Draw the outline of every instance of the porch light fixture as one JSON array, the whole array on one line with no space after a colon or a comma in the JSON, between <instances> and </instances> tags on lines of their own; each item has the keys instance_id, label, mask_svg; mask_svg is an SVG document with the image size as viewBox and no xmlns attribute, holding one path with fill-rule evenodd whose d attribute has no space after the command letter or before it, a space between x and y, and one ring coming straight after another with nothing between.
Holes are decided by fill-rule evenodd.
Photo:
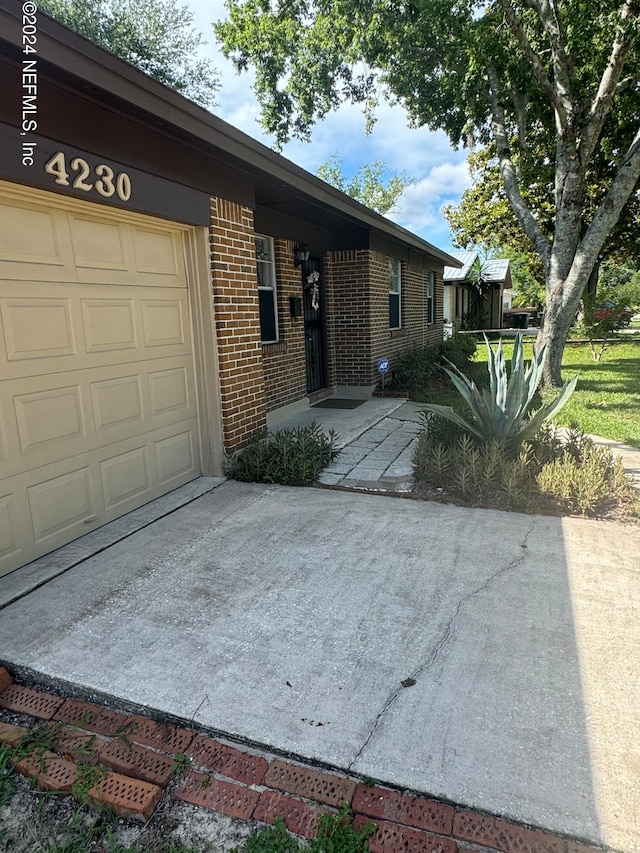
<instances>
[{"instance_id":1,"label":"porch light fixture","mask_svg":"<svg viewBox=\"0 0 640 853\"><path fill-rule=\"evenodd\" d=\"M308 261L310 256L310 252L309 248L306 243L300 243L295 245L294 250L294 266L296 267L300 266Z\"/></svg>"}]
</instances>

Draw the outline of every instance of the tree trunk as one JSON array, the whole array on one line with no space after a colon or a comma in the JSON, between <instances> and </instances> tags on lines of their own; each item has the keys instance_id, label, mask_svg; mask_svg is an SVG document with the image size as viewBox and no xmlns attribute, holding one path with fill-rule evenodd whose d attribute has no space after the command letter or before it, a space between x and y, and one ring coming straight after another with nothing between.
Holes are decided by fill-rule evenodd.
<instances>
[{"instance_id":1,"label":"tree trunk","mask_svg":"<svg viewBox=\"0 0 640 853\"><path fill-rule=\"evenodd\" d=\"M579 305L582 289L574 289L567 300L566 285L564 281L556 279L551 272L547 281L547 297L544 321L544 325L538 336L535 349L537 353L546 345L546 354L542 380L544 386L559 386L563 385L561 369L564 349L570 327L573 322Z\"/></svg>"}]
</instances>

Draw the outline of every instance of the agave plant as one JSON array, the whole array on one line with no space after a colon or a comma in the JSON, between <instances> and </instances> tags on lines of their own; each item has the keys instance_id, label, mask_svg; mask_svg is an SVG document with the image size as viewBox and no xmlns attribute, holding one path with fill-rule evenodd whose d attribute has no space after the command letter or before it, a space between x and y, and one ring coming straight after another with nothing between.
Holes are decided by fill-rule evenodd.
<instances>
[{"instance_id":1,"label":"agave plant","mask_svg":"<svg viewBox=\"0 0 640 853\"><path fill-rule=\"evenodd\" d=\"M488 353L489 388L482 391L452 363L448 362L451 369L444 368L459 393L471 412L471 420L467 420L448 406L425 404L424 409L447 419L484 442L494 439L503 439L513 446L533 437L545 421L561 409L574 391L578 376L566 382L556 398L532 413L531 405L542 376L545 354L545 346L538 354L534 354L529 365L525 367L523 355L522 335L518 334L515 339L513 354L511 362L511 374L509 379L501 340L495 353L484 335Z\"/></svg>"}]
</instances>

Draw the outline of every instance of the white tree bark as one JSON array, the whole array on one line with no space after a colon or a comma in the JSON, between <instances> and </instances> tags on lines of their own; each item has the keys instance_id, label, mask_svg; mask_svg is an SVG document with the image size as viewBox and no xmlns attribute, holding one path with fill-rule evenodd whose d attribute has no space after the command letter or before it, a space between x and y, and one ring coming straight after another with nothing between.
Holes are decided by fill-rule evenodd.
<instances>
[{"instance_id":1,"label":"white tree bark","mask_svg":"<svg viewBox=\"0 0 640 853\"><path fill-rule=\"evenodd\" d=\"M546 278L547 299L544 328L538 339L537 349L547 346L544 379L545 384L561 384L561 366L565 342L583 293L606 239L618 220L621 212L640 180L640 127L622 160L606 195L588 227L583 218L588 168L616 94L638 82L637 75L622 79L625 61L635 42L635 27L631 25L638 16L637 0L627 0L618 8L618 21L609 56L590 107L581 124L578 120L583 92L576 91L555 8L548 0L524 0L527 7L537 13L552 59L553 77L548 76L543 59L536 53L518 16L512 0L499 0L507 23L529 63L540 87L554 111L556 128L555 174L555 228L552 242L546 238L522 196L509 145L509 137L503 104L505 94L495 67L487 68L492 111L491 127L499 159L501 176L507 197L520 224L531 240L541 258Z\"/></svg>"}]
</instances>

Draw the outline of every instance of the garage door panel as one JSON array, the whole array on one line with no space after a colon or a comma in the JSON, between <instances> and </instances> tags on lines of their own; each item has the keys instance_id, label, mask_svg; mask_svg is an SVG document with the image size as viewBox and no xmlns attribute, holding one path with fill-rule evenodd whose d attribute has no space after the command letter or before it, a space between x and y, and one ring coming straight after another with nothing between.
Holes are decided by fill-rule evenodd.
<instances>
[{"instance_id":1,"label":"garage door panel","mask_svg":"<svg viewBox=\"0 0 640 853\"><path fill-rule=\"evenodd\" d=\"M0 487L0 575L58 547L199 476L198 430L195 419L190 422L165 427L100 448L95 452L34 469L5 479Z\"/></svg>"},{"instance_id":2,"label":"garage door panel","mask_svg":"<svg viewBox=\"0 0 640 853\"><path fill-rule=\"evenodd\" d=\"M82 202L51 198L51 205L24 201L24 191L0 184L0 365L0 575L70 541L200 475L200 456L195 374L190 325L190 307L184 259L183 227L139 215L123 214ZM13 240L11 227L2 229L6 222L19 222L19 236ZM40 200L46 194L34 191Z\"/></svg>"},{"instance_id":3,"label":"garage door panel","mask_svg":"<svg viewBox=\"0 0 640 853\"><path fill-rule=\"evenodd\" d=\"M134 228L132 232L136 269L140 273L148 273L158 276L163 276L176 279L176 285L180 285L183 279L181 272L178 253L180 246L175 234L140 228ZM166 284L172 284L168 280Z\"/></svg>"},{"instance_id":4,"label":"garage door panel","mask_svg":"<svg viewBox=\"0 0 640 853\"><path fill-rule=\"evenodd\" d=\"M78 526L96 520L96 509L91 474L88 465L38 483L28 488L27 493L36 545L54 547L51 543L52 539L57 542L61 537L66 540L71 530L77 530Z\"/></svg>"},{"instance_id":5,"label":"garage door panel","mask_svg":"<svg viewBox=\"0 0 640 853\"><path fill-rule=\"evenodd\" d=\"M77 385L55 389L14 396L14 407L22 456L28 455L29 451L40 445L69 440L84 442L86 435L80 387Z\"/></svg>"},{"instance_id":6,"label":"garage door panel","mask_svg":"<svg viewBox=\"0 0 640 853\"><path fill-rule=\"evenodd\" d=\"M3 262L3 277L29 281L79 281L90 283L144 287L169 286L187 288L182 245L182 230L169 227L145 227L123 222L103 209L100 215L70 214L63 210L9 200L0 202L0 220L4 224L0 234L0 258Z\"/></svg>"},{"instance_id":7,"label":"garage door panel","mask_svg":"<svg viewBox=\"0 0 640 853\"><path fill-rule=\"evenodd\" d=\"M113 518L162 494L176 486L187 482L199 475L199 456L197 440L197 422L193 420L155 430L103 448L94 455L96 482L107 519Z\"/></svg>"},{"instance_id":8,"label":"garage door panel","mask_svg":"<svg viewBox=\"0 0 640 853\"><path fill-rule=\"evenodd\" d=\"M122 453L100 462L100 477L105 509L109 511L117 508L127 501L149 495L153 487L149 457L149 448L144 446Z\"/></svg>"},{"instance_id":9,"label":"garage door panel","mask_svg":"<svg viewBox=\"0 0 640 853\"><path fill-rule=\"evenodd\" d=\"M97 433L127 424L138 424L144 420L144 411L142 385L140 375L135 374L90 383L90 387L95 427Z\"/></svg>"},{"instance_id":10,"label":"garage door panel","mask_svg":"<svg viewBox=\"0 0 640 853\"><path fill-rule=\"evenodd\" d=\"M0 575L80 536L104 522L99 520L103 515L101 490L95 476L95 464L82 457L71 461L64 460L8 478L0 484L0 494L7 494L10 499L8 504L14 553L0 554Z\"/></svg>"},{"instance_id":11,"label":"garage door panel","mask_svg":"<svg viewBox=\"0 0 640 853\"><path fill-rule=\"evenodd\" d=\"M82 280L91 269L99 272L99 280L108 280L109 271L129 272L131 261L127 256L125 229L117 223L88 218L69 216L69 224L74 263ZM88 280L94 280L93 275Z\"/></svg>"},{"instance_id":12,"label":"garage door panel","mask_svg":"<svg viewBox=\"0 0 640 853\"><path fill-rule=\"evenodd\" d=\"M56 220L54 211L30 208L0 203L0 218L4 225L0 232L0 258L8 262L14 262L16 269L22 272L26 271L26 265L49 266L61 268L67 265L63 254L59 230L59 221Z\"/></svg>"},{"instance_id":13,"label":"garage door panel","mask_svg":"<svg viewBox=\"0 0 640 853\"><path fill-rule=\"evenodd\" d=\"M17 538L19 527L18 523L20 515L17 496L13 494L0 495L0 574L4 566L21 558L24 550Z\"/></svg>"},{"instance_id":14,"label":"garage door panel","mask_svg":"<svg viewBox=\"0 0 640 853\"><path fill-rule=\"evenodd\" d=\"M58 459L68 459L91 449L95 430L91 408L87 406L87 397L89 390L81 377L74 373L28 377L0 383L3 400L4 426L6 433L8 459L3 471L4 475L10 477L32 468L36 468Z\"/></svg>"},{"instance_id":15,"label":"garage door panel","mask_svg":"<svg viewBox=\"0 0 640 853\"><path fill-rule=\"evenodd\" d=\"M6 463L9 458L9 449L7 437L7 432L8 428L7 421L9 406L8 402L0 399L0 461L2 464L0 467L0 471L6 471Z\"/></svg>"},{"instance_id":16,"label":"garage door panel","mask_svg":"<svg viewBox=\"0 0 640 853\"><path fill-rule=\"evenodd\" d=\"M190 392L187 373L183 365L173 368L150 372L148 376L150 395L151 416L155 418L172 413L185 413L189 411L190 405Z\"/></svg>"},{"instance_id":17,"label":"garage door panel","mask_svg":"<svg viewBox=\"0 0 640 853\"><path fill-rule=\"evenodd\" d=\"M70 299L57 298L9 298L0 300L0 307L5 343L6 358L9 362L33 359L53 359L77 354L73 331L73 324ZM43 366L39 365L35 369L41 371Z\"/></svg>"},{"instance_id":18,"label":"garage door panel","mask_svg":"<svg viewBox=\"0 0 640 853\"><path fill-rule=\"evenodd\" d=\"M146 288L103 288L99 286L68 285L66 299L40 296L49 288L63 286L39 283L29 288L33 295L26 298L0 298L0 342L0 377L8 379L42 374L44 370L51 373L143 362L151 358L182 356L191 358L192 348L189 324L189 304L186 292L171 288L156 288L157 299L143 299L150 291ZM22 282L14 281L0 283L0 293L13 288L23 290Z\"/></svg>"},{"instance_id":19,"label":"garage door panel","mask_svg":"<svg viewBox=\"0 0 640 853\"><path fill-rule=\"evenodd\" d=\"M85 354L107 352L120 349L136 349L137 345L136 325L133 300L99 299L85 300L81 300L82 310L85 347Z\"/></svg>"},{"instance_id":20,"label":"garage door panel","mask_svg":"<svg viewBox=\"0 0 640 853\"><path fill-rule=\"evenodd\" d=\"M39 209L27 209L12 205L0 204L0 216L3 222L3 228L0 232L0 258L34 264L52 264L58 266L64 265L53 217L53 212ZM38 240L33 239L34 234L38 234Z\"/></svg>"},{"instance_id":21,"label":"garage door panel","mask_svg":"<svg viewBox=\"0 0 640 853\"><path fill-rule=\"evenodd\" d=\"M143 300L141 304L143 317L144 343L145 347L164 347L184 344L186 331L185 326L183 304L178 300L164 299L166 300Z\"/></svg>"},{"instance_id":22,"label":"garage door panel","mask_svg":"<svg viewBox=\"0 0 640 853\"><path fill-rule=\"evenodd\" d=\"M66 220L63 214L59 211L39 205L29 206L23 204L1 201L0 206L0 221L2 225L0 232L0 259L3 269L3 277L31 282L35 280L62 281L74 280L75 274Z\"/></svg>"},{"instance_id":23,"label":"garage door panel","mask_svg":"<svg viewBox=\"0 0 640 853\"><path fill-rule=\"evenodd\" d=\"M190 476L195 469L194 439L195 435L194 429L185 431L159 440L155 443L156 466L159 484L165 487L177 481L184 481L185 476Z\"/></svg>"},{"instance_id":24,"label":"garage door panel","mask_svg":"<svg viewBox=\"0 0 640 853\"><path fill-rule=\"evenodd\" d=\"M181 357L138 363L133 374L131 364L109 365L91 370L28 377L3 383L3 405L1 410L0 447L6 444L4 474L11 477L22 470L40 467L48 462L52 457L69 459L84 453L92 454L102 447L126 440L144 432L189 422L197 417L194 376Z\"/></svg>"},{"instance_id":25,"label":"garage door panel","mask_svg":"<svg viewBox=\"0 0 640 853\"><path fill-rule=\"evenodd\" d=\"M146 364L153 360L159 366L165 363L170 364L176 359L183 361L191 355L188 342L184 344L151 350L142 348L131 350L97 352L84 360L85 367L76 370L78 362L71 359L59 359L48 361L48 366L52 368L51 373L60 377L58 384L64 384L63 376L76 375L94 371L102 377L104 371L112 370L117 375L135 370L144 372ZM26 361L19 364L8 362L4 365L0 362L0 381L19 381L30 377L36 379L43 374L36 361ZM155 353L157 358L153 359Z\"/></svg>"}]
</instances>

